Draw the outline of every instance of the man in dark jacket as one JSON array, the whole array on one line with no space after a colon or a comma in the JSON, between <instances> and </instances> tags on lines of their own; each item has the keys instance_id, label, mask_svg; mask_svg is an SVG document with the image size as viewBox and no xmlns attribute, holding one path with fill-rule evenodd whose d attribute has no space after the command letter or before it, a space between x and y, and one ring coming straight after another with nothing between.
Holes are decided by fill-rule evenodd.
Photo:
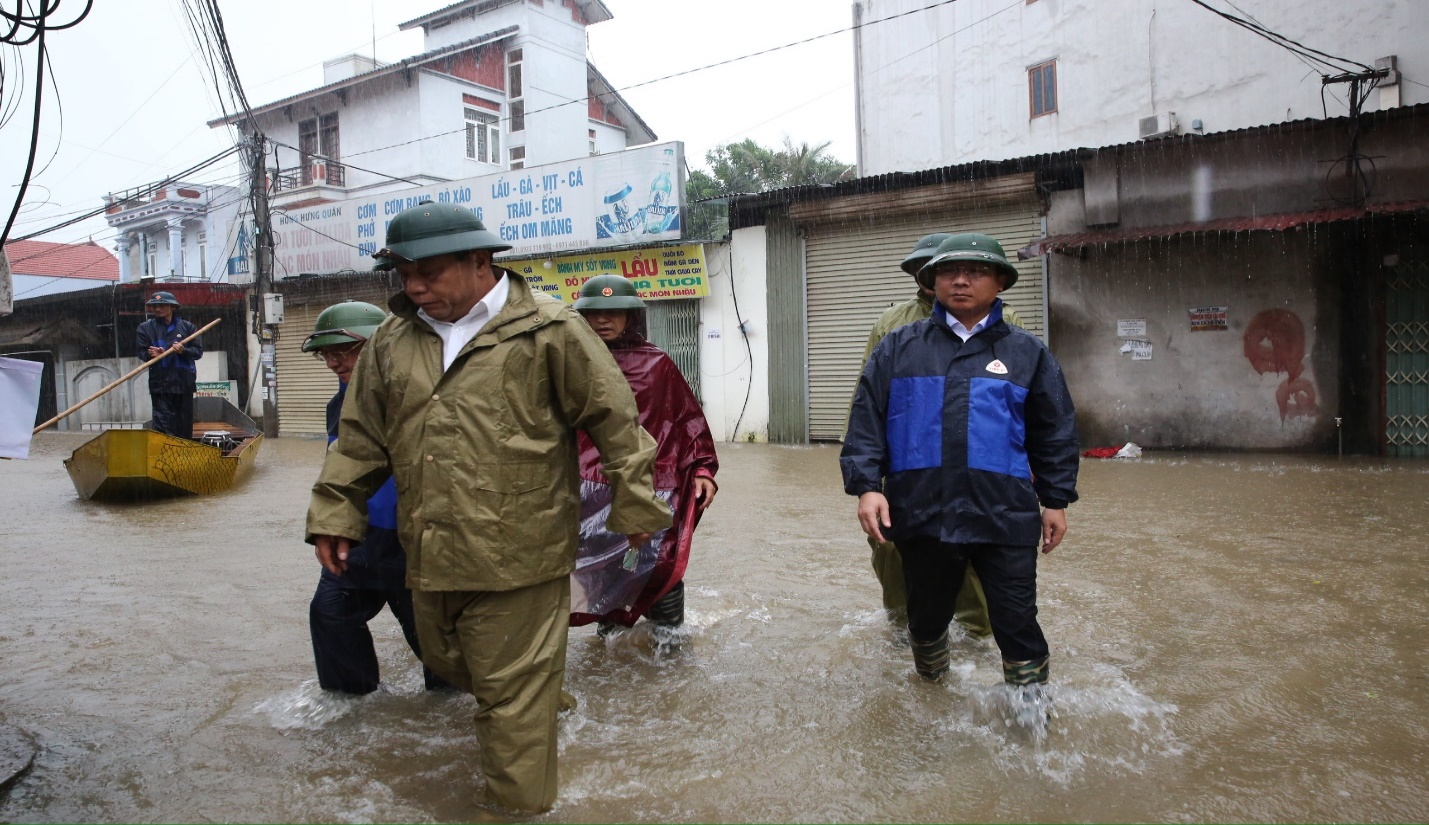
<instances>
[{"instance_id":1,"label":"man in dark jacket","mask_svg":"<svg viewBox=\"0 0 1429 825\"><path fill-rule=\"evenodd\" d=\"M1065 507L1077 498L1075 487L1079 458L1072 401L1058 363L1038 338L1004 322L999 294L1018 278L995 239L966 232L946 239L919 273L920 284L935 291L936 303L930 318L893 330L875 349L862 374L841 459L846 492L859 497L858 517L863 530L874 539L895 541L902 554L915 668L926 678L936 680L948 669L948 631L966 566L971 563L984 583L994 638L1002 654L1005 682L1016 685L1041 684L1048 679L1048 645L1036 618L1036 563L1039 538L1044 553L1053 551L1066 533Z\"/></svg>"},{"instance_id":2,"label":"man in dark jacket","mask_svg":"<svg viewBox=\"0 0 1429 825\"><path fill-rule=\"evenodd\" d=\"M177 342L197 332L197 326L176 316L179 303L172 293L160 290L146 302L146 308L155 316L140 325L136 332L138 357L145 362L157 357L172 345L176 352L165 357L147 371L153 416L153 427L157 432L188 439L193 439L193 397L196 385L196 361L202 356L203 350L200 340L196 339L185 345Z\"/></svg>"},{"instance_id":3,"label":"man in dark jacket","mask_svg":"<svg viewBox=\"0 0 1429 825\"><path fill-rule=\"evenodd\" d=\"M386 605L398 622L410 648L420 659L421 653L416 630L412 596L405 583L406 559L397 531L397 489L391 476L367 502L368 524L364 540L349 550L347 570L337 574L322 568L319 583L310 604L310 630L319 682L323 689L361 695L375 691L379 684L379 663L368 624ZM340 415L349 380L365 342L386 318L384 310L366 302L346 301L325 309L318 317L314 330L301 347L319 358L339 378L339 390L327 404L326 415L329 445L338 439ZM447 685L424 666L424 676L428 690Z\"/></svg>"}]
</instances>

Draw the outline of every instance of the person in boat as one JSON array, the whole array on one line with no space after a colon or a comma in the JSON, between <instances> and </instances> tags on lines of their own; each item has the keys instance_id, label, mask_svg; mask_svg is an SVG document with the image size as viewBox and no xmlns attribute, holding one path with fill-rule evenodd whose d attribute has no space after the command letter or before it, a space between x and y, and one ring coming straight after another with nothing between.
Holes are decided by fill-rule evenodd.
<instances>
[{"instance_id":1,"label":"person in boat","mask_svg":"<svg viewBox=\"0 0 1429 825\"><path fill-rule=\"evenodd\" d=\"M172 346L175 351L148 369L147 374L153 417L153 429L158 432L187 439L194 438L193 415L193 399L196 386L196 361L202 357L203 349L200 338L185 344L178 342L198 331L194 324L176 316L180 303L171 292L159 291L149 298L145 305L152 317L139 325L136 333L138 358L145 363L159 356Z\"/></svg>"},{"instance_id":2,"label":"person in boat","mask_svg":"<svg viewBox=\"0 0 1429 825\"><path fill-rule=\"evenodd\" d=\"M1004 681L1014 685L1040 685L1049 679L1049 648L1036 617L1037 544L1045 554L1056 548L1066 532L1065 508L1075 500L1079 456L1073 403L1060 367L1040 339L1004 322L999 293L1015 283L1018 274L995 239L965 232L943 240L918 273L919 284L934 291L935 304L930 318L894 330L876 347L861 376L840 461L846 493L859 497L858 518L865 533L880 541L893 540L900 551L908 604L908 623L915 668L925 679L938 680L949 668L948 631L967 565L977 570L987 598L993 634L1002 656Z\"/></svg>"},{"instance_id":3,"label":"person in boat","mask_svg":"<svg viewBox=\"0 0 1429 825\"><path fill-rule=\"evenodd\" d=\"M367 503L368 525L362 542L349 548L346 571L335 573L322 567L318 585L309 605L310 632L320 687L327 690L360 695L375 691L380 683L378 658L368 624L386 606L398 622L409 646L420 661L421 651L416 629L411 592L405 584L406 558L397 531L397 488L390 475ZM303 343L302 350L313 354L338 377L339 389L327 404L326 417L329 445L338 441L340 414L352 373L365 343L386 317L385 311L369 303L348 300L327 308L318 316L313 333ZM447 686L424 665L425 685L430 690Z\"/></svg>"},{"instance_id":4,"label":"person in boat","mask_svg":"<svg viewBox=\"0 0 1429 825\"><path fill-rule=\"evenodd\" d=\"M480 770L486 780L476 803L529 812L548 811L557 799L557 734L570 614L570 576L575 566L580 520L577 430L585 430L599 449L614 493L608 525L638 547L671 523L670 509L653 491L656 443L640 425L633 393L608 349L573 309L550 297L537 295L520 275L492 264L492 253L510 248L467 208L426 202L404 210L390 221L377 267L396 269L404 289L388 303L395 314L371 335L354 369L340 417L339 439L327 455L311 498L305 534L325 568L339 575L367 527L366 502L392 474L398 487L398 531L408 556L407 573L424 661L441 677L475 696Z\"/></svg>"},{"instance_id":5,"label":"person in boat","mask_svg":"<svg viewBox=\"0 0 1429 825\"><path fill-rule=\"evenodd\" d=\"M712 435L697 398L671 358L645 338L645 305L629 280L619 275L599 275L585 282L574 305L611 352L634 393L641 426L656 439L655 492L671 504L675 523L632 552L624 536L606 529L613 488L601 471L597 447L583 431L579 436L581 487L581 543L572 583L572 627L599 621L599 635L607 635L618 626L631 627L642 615L659 628L674 629L684 624L684 576L695 527L719 490L714 480L718 467Z\"/></svg>"}]
</instances>

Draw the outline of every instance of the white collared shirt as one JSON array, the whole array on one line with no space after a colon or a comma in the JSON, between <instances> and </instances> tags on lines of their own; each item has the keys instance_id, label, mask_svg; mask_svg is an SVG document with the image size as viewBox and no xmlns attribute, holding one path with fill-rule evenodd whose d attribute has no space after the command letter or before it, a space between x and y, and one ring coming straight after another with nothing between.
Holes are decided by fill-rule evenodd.
<instances>
[{"instance_id":1,"label":"white collared shirt","mask_svg":"<svg viewBox=\"0 0 1429 825\"><path fill-rule=\"evenodd\" d=\"M423 309L418 309L418 317L427 322L443 341L443 372L448 369L462 350L506 304L509 294L509 282L503 274L498 273L497 283L464 317L454 322L444 322L433 319Z\"/></svg>"},{"instance_id":2,"label":"white collared shirt","mask_svg":"<svg viewBox=\"0 0 1429 825\"><path fill-rule=\"evenodd\" d=\"M986 328L988 319L991 313L973 325L970 329L963 326L963 324L950 314L947 316L950 328L964 342L968 341L972 336Z\"/></svg>"}]
</instances>

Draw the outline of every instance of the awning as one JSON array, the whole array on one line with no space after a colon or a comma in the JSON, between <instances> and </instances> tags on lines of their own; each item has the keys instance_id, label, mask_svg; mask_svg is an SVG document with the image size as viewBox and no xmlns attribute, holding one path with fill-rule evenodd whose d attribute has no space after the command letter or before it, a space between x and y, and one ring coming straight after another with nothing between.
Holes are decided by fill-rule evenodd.
<instances>
[{"instance_id":1,"label":"awning","mask_svg":"<svg viewBox=\"0 0 1429 825\"><path fill-rule=\"evenodd\" d=\"M1249 217L1240 217L1167 225L1094 231L1053 236L1041 239L1018 250L1018 257L1023 260L1038 257L1049 252L1057 252L1094 246L1205 232L1282 231L1302 226L1358 219L1375 215L1429 210L1429 200L1388 203Z\"/></svg>"}]
</instances>

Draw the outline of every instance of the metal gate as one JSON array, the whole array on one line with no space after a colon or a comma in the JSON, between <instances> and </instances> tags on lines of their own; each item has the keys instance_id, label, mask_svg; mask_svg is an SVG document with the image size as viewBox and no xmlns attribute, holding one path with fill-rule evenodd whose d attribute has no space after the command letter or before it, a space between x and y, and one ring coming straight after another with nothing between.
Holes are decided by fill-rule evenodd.
<instances>
[{"instance_id":1,"label":"metal gate","mask_svg":"<svg viewBox=\"0 0 1429 825\"><path fill-rule=\"evenodd\" d=\"M1429 457L1429 259L1421 258L1414 260L1403 260L1387 272L1385 345L1386 355L1386 442L1388 455L1402 457Z\"/></svg>"},{"instance_id":2,"label":"metal gate","mask_svg":"<svg viewBox=\"0 0 1429 825\"><path fill-rule=\"evenodd\" d=\"M649 340L668 354L677 366L697 398L701 399L699 346L700 340L700 299L680 299L676 300L660 300L647 302L646 320Z\"/></svg>"},{"instance_id":3,"label":"metal gate","mask_svg":"<svg viewBox=\"0 0 1429 825\"><path fill-rule=\"evenodd\" d=\"M1043 235L1038 202L1032 200L993 208L950 210L939 213L902 216L874 223L824 225L811 228L806 236L809 438L814 441L841 441L854 387L863 365L861 358L872 325L886 308L916 296L914 280L899 269L900 262L921 236L933 232L981 231L997 239L1015 260L1015 251ZM1044 287L1041 259L1013 262L1020 274L1016 286L1001 296L1019 315L1027 331L1044 336Z\"/></svg>"}]
</instances>

